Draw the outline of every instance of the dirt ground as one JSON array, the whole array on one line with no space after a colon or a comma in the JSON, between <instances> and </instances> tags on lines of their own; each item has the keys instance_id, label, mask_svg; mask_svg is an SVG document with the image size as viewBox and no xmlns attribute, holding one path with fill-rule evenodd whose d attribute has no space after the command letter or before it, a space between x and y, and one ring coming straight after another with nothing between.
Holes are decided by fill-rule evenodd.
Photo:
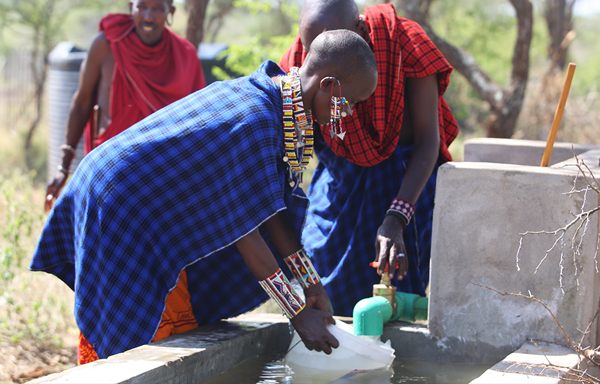
<instances>
[{"instance_id":1,"label":"dirt ground","mask_svg":"<svg viewBox=\"0 0 600 384\"><path fill-rule=\"evenodd\" d=\"M75 339L67 345L63 347L48 347L36 345L34 343L21 341L17 345L6 342L0 343L0 384L5 384L24 383L31 380L54 373L60 372L64 370L75 366L77 354Z\"/></svg>"},{"instance_id":2,"label":"dirt ground","mask_svg":"<svg viewBox=\"0 0 600 384\"><path fill-rule=\"evenodd\" d=\"M10 300L0 300L0 384L24 383L33 379L62 371L76 365L78 331L73 316L73 293L67 286L52 276L45 274L33 274L29 272L23 272L14 278L9 289L5 290L4 295Z\"/></svg>"},{"instance_id":3,"label":"dirt ground","mask_svg":"<svg viewBox=\"0 0 600 384\"><path fill-rule=\"evenodd\" d=\"M78 331L71 329L62 331L62 337L63 347L39 345L31 341L22 340L17 344L6 342L0 342L0 384L8 384L25 383L34 379L63 371L76 366L77 356L77 343ZM270 300L252 312L257 313L281 313L275 301Z\"/></svg>"}]
</instances>

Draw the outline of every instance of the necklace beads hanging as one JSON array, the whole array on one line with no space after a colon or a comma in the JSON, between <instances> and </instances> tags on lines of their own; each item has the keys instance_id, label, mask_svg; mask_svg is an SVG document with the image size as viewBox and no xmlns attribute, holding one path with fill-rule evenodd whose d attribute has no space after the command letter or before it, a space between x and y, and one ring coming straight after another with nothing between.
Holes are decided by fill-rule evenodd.
<instances>
[{"instance_id":1,"label":"necklace beads hanging","mask_svg":"<svg viewBox=\"0 0 600 384\"><path fill-rule=\"evenodd\" d=\"M281 77L280 85L283 104L283 116L284 138L285 155L284 160L288 162L290 169L297 177L301 183L301 173L305 171L313 153L314 139L313 123L312 114L304 109L300 79L297 67L293 67L287 75Z\"/></svg>"}]
</instances>

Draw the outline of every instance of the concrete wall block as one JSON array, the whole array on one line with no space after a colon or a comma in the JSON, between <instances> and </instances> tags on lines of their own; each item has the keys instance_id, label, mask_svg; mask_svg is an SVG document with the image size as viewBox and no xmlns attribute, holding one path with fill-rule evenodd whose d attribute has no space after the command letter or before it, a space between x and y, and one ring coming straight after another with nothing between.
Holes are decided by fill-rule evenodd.
<instances>
[{"instance_id":1,"label":"concrete wall block","mask_svg":"<svg viewBox=\"0 0 600 384\"><path fill-rule=\"evenodd\" d=\"M528 140L522 140L491 138L476 138L465 141L464 148L463 160L470 162L485 162L539 166L543 157L546 145L546 141ZM599 147L594 145L560 142L554 143L552 154L550 158L550 165L558 163L573 157L573 149L577 155L589 150L598 149Z\"/></svg>"},{"instance_id":2,"label":"concrete wall block","mask_svg":"<svg viewBox=\"0 0 600 384\"><path fill-rule=\"evenodd\" d=\"M580 213L583 204L586 210L599 204L598 195L592 192L586 198L582 194L564 195L572 190L577 172L566 168L557 169L501 164L464 162L446 164L440 168L434 214L430 293L429 327L432 335L439 338L453 337L503 348L509 346L516 349L528 338L562 342L567 341L549 313L538 303L526 298L500 294L480 286L489 287L501 292L531 295L547 304L572 339L579 341L598 308L600 277L596 269L595 256L598 236L598 217L588 223L580 254L575 253L571 247L574 228L567 232L564 243L545 256L545 252L557 240L555 235L528 235L523 238L517 264L517 252L521 238L520 234L529 231L554 230L564 226L573 219L573 214ZM586 341L597 344L598 326L589 333ZM581 188L585 185L579 178L574 188Z\"/></svg>"}]
</instances>

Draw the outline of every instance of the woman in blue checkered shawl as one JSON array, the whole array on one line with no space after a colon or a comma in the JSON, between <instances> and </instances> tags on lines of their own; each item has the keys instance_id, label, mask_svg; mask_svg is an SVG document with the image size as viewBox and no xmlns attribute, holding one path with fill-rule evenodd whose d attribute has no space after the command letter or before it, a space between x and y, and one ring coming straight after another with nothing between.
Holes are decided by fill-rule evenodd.
<instances>
[{"instance_id":1,"label":"woman in blue checkered shawl","mask_svg":"<svg viewBox=\"0 0 600 384\"><path fill-rule=\"evenodd\" d=\"M274 62L265 62L258 71L247 77L213 84L158 111L97 148L84 158L50 213L29 268L54 274L75 290L75 316L79 328L101 358L150 342L158 329L167 294L176 286L181 270L186 271L193 312L199 325L238 315L263 303L268 298L258 282L272 275L282 265L281 256L290 255L302 247L299 241L308 201L300 188L290 186L290 168L284 153L282 102L278 79L283 73ZM316 122L328 123L331 89L337 78L340 82L343 96L351 102L358 102L367 98L375 89L377 76L375 60L366 43L351 31L331 31L318 41L322 49L314 51L299 72L305 108L311 111ZM328 353L339 344L324 326L334 322L323 286L319 283L305 289L306 306L290 319L309 349L322 350Z\"/></svg>"}]
</instances>

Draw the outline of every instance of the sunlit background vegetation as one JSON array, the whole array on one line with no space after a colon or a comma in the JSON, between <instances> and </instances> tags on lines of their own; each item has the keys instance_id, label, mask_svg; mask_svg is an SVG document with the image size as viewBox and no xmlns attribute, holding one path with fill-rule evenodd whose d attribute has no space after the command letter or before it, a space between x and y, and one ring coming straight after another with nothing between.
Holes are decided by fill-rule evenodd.
<instances>
[{"instance_id":1,"label":"sunlit background vegetation","mask_svg":"<svg viewBox=\"0 0 600 384\"><path fill-rule=\"evenodd\" d=\"M108 12L128 12L128 1L122 0L0 0L0 359L10 365L15 353L71 348L71 352L63 352L67 358L52 363L59 369L73 364L72 348L75 344L76 330L72 315L73 293L58 279L44 274L27 272L27 267L45 218L42 209L47 176L48 126L47 90L35 85L41 75L45 56L60 41L69 41L85 51L96 33L99 20ZM225 43L229 48L226 52L228 70L247 75L266 59L278 61L297 33L297 22L301 1L213 0L209 3L204 24L204 43ZM470 53L493 81L502 86L509 84L517 20L508 0L437 0L432 2L428 21L440 36ZM573 23L576 36L569 47L568 60L578 64L557 140L600 145L600 38L600 12L575 13ZM544 0L532 0L534 7L533 37L530 52L529 82L523 109L515 128L513 138L546 140L564 77L562 72L552 76L547 76L549 35L542 14ZM450 149L456 160L462 160L462 143L469 138L485 136L490 107L477 94L463 76L455 71L446 98L459 122L462 133ZM185 3L176 2L177 9L172 29L184 37L188 17ZM221 80L228 77L223 69L215 68L214 73ZM376 3L370 0L359 2L359 8ZM0 372L0 381L12 382ZM396 6L398 13L402 15L400 6ZM37 95L41 101L37 110Z\"/></svg>"}]
</instances>

